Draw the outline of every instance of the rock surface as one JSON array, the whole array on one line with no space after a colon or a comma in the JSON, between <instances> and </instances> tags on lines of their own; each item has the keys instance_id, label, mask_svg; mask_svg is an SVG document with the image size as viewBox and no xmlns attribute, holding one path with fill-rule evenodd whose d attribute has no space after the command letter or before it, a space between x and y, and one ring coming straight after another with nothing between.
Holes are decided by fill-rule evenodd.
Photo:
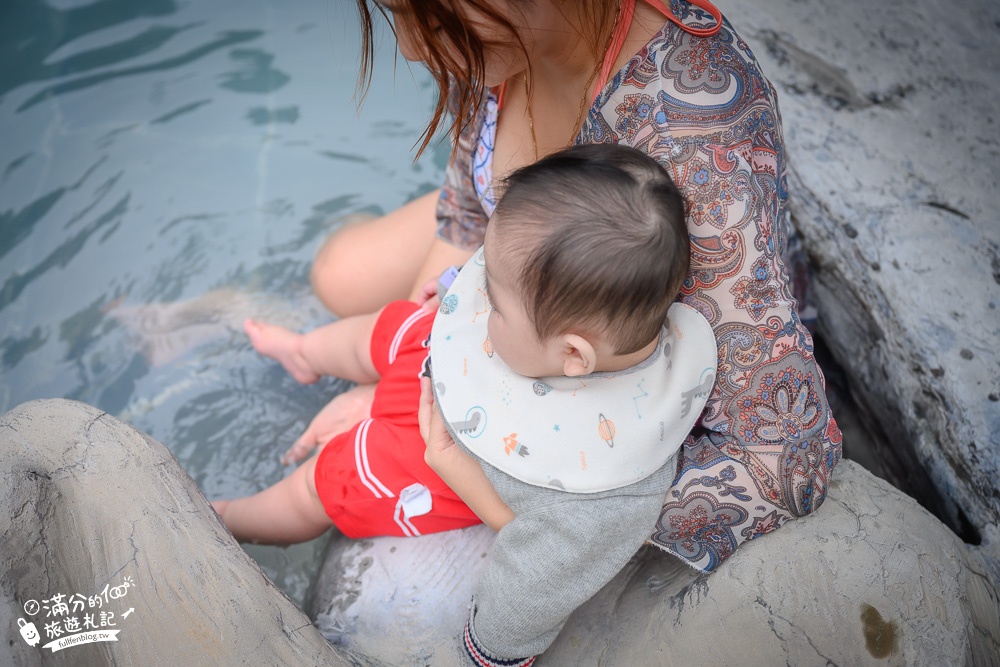
<instances>
[{"instance_id":1,"label":"rock surface","mask_svg":"<svg viewBox=\"0 0 1000 667\"><path fill-rule=\"evenodd\" d=\"M815 269L820 334L846 372L864 422L882 444L878 453L888 480L919 499L970 543L980 542L996 580L1000 575L1000 360L996 347L1000 334L1000 186L995 175L1000 171L1000 5L993 0L964 0L958 4L904 1L830 3L796 0L761 0L750 3L725 3L721 7L753 49L778 92L789 159L792 214Z\"/></svg>"},{"instance_id":2,"label":"rock surface","mask_svg":"<svg viewBox=\"0 0 1000 667\"><path fill-rule=\"evenodd\" d=\"M741 549L713 575L701 574L651 546L640 552L620 575L574 614L554 645L536 662L540 665L752 664L757 665L988 665L1000 662L1000 597L982 561L946 527L912 499L849 460L841 463L823 510ZM462 665L458 635L468 613L470 597L490 546L490 533L478 527L464 531L413 538L382 538L357 542L336 536L332 542L311 615L327 637L359 653L374 656L390 664Z\"/></svg>"},{"instance_id":3,"label":"rock surface","mask_svg":"<svg viewBox=\"0 0 1000 667\"><path fill-rule=\"evenodd\" d=\"M274 587L231 538L193 482L159 444L116 419L78 402L55 400L26 403L0 418L2 575L0 581L3 663L26 665L70 661L74 664L268 664L461 665L459 637L471 592L492 543L489 531L482 528L421 538L334 539L318 597L324 601L316 622L339 647L331 648L305 615ZM764 540L746 546L712 576L702 575L652 548L642 551L621 574L576 613L539 665L604 664L737 664L752 655L752 664L995 664L1000 654L999 595L980 558L915 501L848 460L842 463L822 513L794 522ZM75 610L75 596L98 597L113 588L99 611L113 613L118 642L71 646L62 655L26 645L18 636L17 617L37 621L40 633L58 596ZM47 606L41 612L28 610L32 599Z\"/></svg>"},{"instance_id":4,"label":"rock surface","mask_svg":"<svg viewBox=\"0 0 1000 667\"><path fill-rule=\"evenodd\" d=\"M161 444L97 409L65 399L25 403L0 418L0 629L0 664L26 666L52 664L93 665L220 665L249 664L328 665L377 664L373 660L358 660L330 646L300 609L275 587L227 532L199 489ZM53 622L62 628L71 615L83 626L88 612L99 629L118 629L117 641L74 645L55 651L42 648L52 640L44 626ZM19 618L33 622L42 640L34 648L21 639ZM68 606L65 615L56 610L60 601ZM33 613L32 599L41 607Z\"/></svg>"},{"instance_id":5,"label":"rock surface","mask_svg":"<svg viewBox=\"0 0 1000 667\"><path fill-rule=\"evenodd\" d=\"M495 534L490 528L480 525L464 529L412 538L394 537L354 540L338 535L332 537L308 612L323 635L332 642L394 665L467 665L459 638L469 613L473 590L485 568Z\"/></svg>"}]
</instances>

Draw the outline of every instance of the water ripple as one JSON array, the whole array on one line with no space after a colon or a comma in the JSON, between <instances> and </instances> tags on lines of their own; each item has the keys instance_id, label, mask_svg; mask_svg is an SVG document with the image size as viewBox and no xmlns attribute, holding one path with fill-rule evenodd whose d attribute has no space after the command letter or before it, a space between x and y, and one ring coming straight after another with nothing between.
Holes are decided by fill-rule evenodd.
<instances>
[{"instance_id":1,"label":"water ripple","mask_svg":"<svg viewBox=\"0 0 1000 667\"><path fill-rule=\"evenodd\" d=\"M106 225L116 221L123 216L128 207L129 196L125 195L109 210L80 232L65 241L39 263L23 274L16 272L9 276L0 289L0 312L10 305L29 284L52 268L57 267L65 267L83 248L90 236Z\"/></svg>"},{"instance_id":2,"label":"water ripple","mask_svg":"<svg viewBox=\"0 0 1000 667\"><path fill-rule=\"evenodd\" d=\"M51 55L63 46L87 35L141 18L168 16L177 12L177 5L171 0L99 0L81 7L64 10L54 8L43 2L31 1L12 2L8 0L0 13L4 17L0 22L0 97L21 85L108 64L110 58L134 55L123 48L143 49L145 45L137 38L54 64L45 64ZM154 32L151 38L156 39L158 35Z\"/></svg>"},{"instance_id":3,"label":"water ripple","mask_svg":"<svg viewBox=\"0 0 1000 667\"><path fill-rule=\"evenodd\" d=\"M258 30L246 30L244 31L226 31L220 38L177 56L146 65L116 70L79 78L75 80L48 86L32 96L16 109L18 114L54 96L83 89L117 79L173 69L189 64L215 51L233 46L259 38L263 33Z\"/></svg>"}]
</instances>

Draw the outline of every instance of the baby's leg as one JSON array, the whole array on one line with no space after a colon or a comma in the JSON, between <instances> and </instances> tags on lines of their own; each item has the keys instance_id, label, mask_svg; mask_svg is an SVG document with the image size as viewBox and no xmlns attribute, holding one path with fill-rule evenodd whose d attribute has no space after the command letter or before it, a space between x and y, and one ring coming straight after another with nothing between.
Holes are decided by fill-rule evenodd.
<instances>
[{"instance_id":1,"label":"baby's leg","mask_svg":"<svg viewBox=\"0 0 1000 667\"><path fill-rule=\"evenodd\" d=\"M310 384L316 382L319 378L319 374L313 370L311 365L302 352L302 346L304 335L296 333L283 327L253 320L248 318L244 323L243 327L255 350L262 355L279 361L288 373L297 381L304 384Z\"/></svg>"},{"instance_id":2,"label":"baby's leg","mask_svg":"<svg viewBox=\"0 0 1000 667\"><path fill-rule=\"evenodd\" d=\"M238 541L243 542L284 545L308 541L320 535L333 525L322 505L315 490L314 473L317 457L314 456L283 480L259 493L249 497L232 500L213 501L212 505L222 518L226 526Z\"/></svg>"},{"instance_id":3,"label":"baby's leg","mask_svg":"<svg viewBox=\"0 0 1000 667\"><path fill-rule=\"evenodd\" d=\"M300 335L282 327L247 319L244 328L254 347L261 354L277 360L298 381L306 384L314 382L321 376L330 375L362 384L375 382L380 377L371 361L370 344L372 332L379 315L378 313L344 318Z\"/></svg>"}]
</instances>

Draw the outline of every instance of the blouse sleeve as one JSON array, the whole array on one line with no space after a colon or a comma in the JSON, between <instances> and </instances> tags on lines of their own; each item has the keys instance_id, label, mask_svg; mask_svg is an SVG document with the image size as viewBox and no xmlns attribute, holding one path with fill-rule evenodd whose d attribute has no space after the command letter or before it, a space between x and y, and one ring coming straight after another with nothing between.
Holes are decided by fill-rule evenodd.
<instances>
[{"instance_id":1,"label":"blouse sleeve","mask_svg":"<svg viewBox=\"0 0 1000 667\"><path fill-rule=\"evenodd\" d=\"M465 250L476 250L482 245L488 217L477 194L474 182L473 163L480 128L484 117L485 105L480 105L473 119L463 127L458 139L454 142L451 157L445 172L445 178L436 210L437 220L437 237L450 244ZM454 113L455 104L449 103L449 110Z\"/></svg>"},{"instance_id":2,"label":"blouse sleeve","mask_svg":"<svg viewBox=\"0 0 1000 667\"><path fill-rule=\"evenodd\" d=\"M841 457L841 434L830 413L822 374L816 362L812 337L799 320L782 254L786 193L784 146L775 91L763 76L750 50L727 22L716 36L701 39L669 27L645 47L601 94L584 130L584 140L621 142L647 152L668 169L687 200L692 269L682 291L683 301L701 312L712 325L718 345L718 377L701 418L682 448L679 469L652 537L654 543L702 570L713 570L741 545L819 507L826 496L832 469Z\"/></svg>"}]
</instances>

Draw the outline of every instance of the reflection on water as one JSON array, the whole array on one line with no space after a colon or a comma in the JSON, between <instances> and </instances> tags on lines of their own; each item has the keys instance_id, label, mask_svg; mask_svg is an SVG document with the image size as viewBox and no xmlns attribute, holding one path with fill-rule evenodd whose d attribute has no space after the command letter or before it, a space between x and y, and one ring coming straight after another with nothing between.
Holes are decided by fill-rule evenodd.
<instances>
[{"instance_id":1,"label":"reflection on water","mask_svg":"<svg viewBox=\"0 0 1000 667\"><path fill-rule=\"evenodd\" d=\"M301 329L322 324L328 317L309 292L308 273L315 248L337 225L354 216L379 214L437 186L448 153L441 147L414 165L411 150L434 103L432 81L422 70L393 65L392 43L386 38L377 56L375 82L360 116L353 105L358 45L353 3L334 0L178 3L167 0L8 0L0 5L0 386L0 413L33 398L66 397L87 402L126 420L165 443L211 499L258 492L290 472L277 462L317 410L345 384L332 380L300 387L273 362L258 358L241 332L241 320L250 314ZM251 546L248 550L293 598L303 602L322 551L319 542L286 549Z\"/></svg>"}]
</instances>

